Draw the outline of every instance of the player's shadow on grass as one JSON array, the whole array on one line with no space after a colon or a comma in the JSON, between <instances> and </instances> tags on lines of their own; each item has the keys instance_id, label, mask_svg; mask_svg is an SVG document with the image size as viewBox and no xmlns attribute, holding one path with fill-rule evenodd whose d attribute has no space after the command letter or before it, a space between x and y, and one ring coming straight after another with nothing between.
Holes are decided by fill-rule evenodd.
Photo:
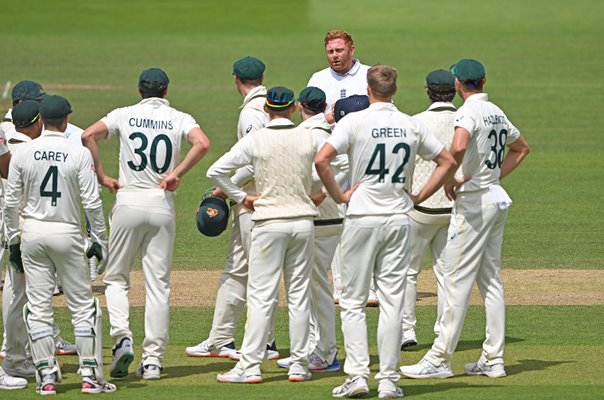
<instances>
[{"instance_id":1,"label":"player's shadow on grass","mask_svg":"<svg viewBox=\"0 0 604 400\"><path fill-rule=\"evenodd\" d=\"M437 294L432 292L417 292L417 300L419 301L420 299L429 298L433 298L437 297Z\"/></svg>"},{"instance_id":2,"label":"player's shadow on grass","mask_svg":"<svg viewBox=\"0 0 604 400\"><path fill-rule=\"evenodd\" d=\"M460 351L477 349L481 349L484 339L482 340L470 340L460 341L457 346L456 351ZM405 353L411 354L421 352L422 354L431 348L433 343L433 338L429 339L431 340L425 343L421 343L415 346L409 347L402 351L401 356L403 357ZM522 342L526 339L510 337L506 337L506 344L510 344L515 343Z\"/></svg>"},{"instance_id":3,"label":"player's shadow on grass","mask_svg":"<svg viewBox=\"0 0 604 400\"><path fill-rule=\"evenodd\" d=\"M531 360L520 360L516 363L511 365L506 365L505 369L508 376L522 373L532 371L539 371L544 370L550 367L568 363L577 363L574 360L570 361L550 361L530 359Z\"/></svg>"},{"instance_id":4,"label":"player's shadow on grass","mask_svg":"<svg viewBox=\"0 0 604 400\"><path fill-rule=\"evenodd\" d=\"M216 375L220 373L230 371L236 364L230 360L226 360L223 362L215 362L206 364L192 365L169 366L163 368L161 379L170 379L183 377L193 375L206 374L210 374L214 373Z\"/></svg>"},{"instance_id":5,"label":"player's shadow on grass","mask_svg":"<svg viewBox=\"0 0 604 400\"><path fill-rule=\"evenodd\" d=\"M503 385L474 385L463 382L453 382L454 378L449 378L446 383L432 383L416 385L405 385L405 380L401 379L398 383L399 386L403 387L405 397L410 396L414 396L429 393L445 392L449 390L457 389L478 388L482 389L491 388L498 388Z\"/></svg>"}]
</instances>

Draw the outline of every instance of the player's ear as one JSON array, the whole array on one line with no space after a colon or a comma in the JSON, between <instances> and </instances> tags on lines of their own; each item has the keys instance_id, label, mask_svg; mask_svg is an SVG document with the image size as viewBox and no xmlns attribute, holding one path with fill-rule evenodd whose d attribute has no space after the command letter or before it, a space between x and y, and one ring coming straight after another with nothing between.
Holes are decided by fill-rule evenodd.
<instances>
[{"instance_id":1,"label":"player's ear","mask_svg":"<svg viewBox=\"0 0 604 400\"><path fill-rule=\"evenodd\" d=\"M167 86L164 90L163 95L165 97L167 97L168 92L168 88Z\"/></svg>"}]
</instances>

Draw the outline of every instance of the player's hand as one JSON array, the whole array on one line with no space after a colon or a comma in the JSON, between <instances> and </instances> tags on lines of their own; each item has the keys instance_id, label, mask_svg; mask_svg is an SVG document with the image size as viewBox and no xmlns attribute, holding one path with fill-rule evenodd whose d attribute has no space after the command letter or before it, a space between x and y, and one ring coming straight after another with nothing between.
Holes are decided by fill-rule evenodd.
<instances>
[{"instance_id":1,"label":"player's hand","mask_svg":"<svg viewBox=\"0 0 604 400\"><path fill-rule=\"evenodd\" d=\"M260 197L256 195L251 195L247 194L243 201L244 202L242 202L245 207L253 211L254 209L254 202Z\"/></svg>"},{"instance_id":2,"label":"player's hand","mask_svg":"<svg viewBox=\"0 0 604 400\"><path fill-rule=\"evenodd\" d=\"M454 178L443 185L445 192L446 196L449 200L454 201L456 198L456 194L455 190L462 184L472 179L470 178L472 177L465 177L461 178Z\"/></svg>"},{"instance_id":3,"label":"player's hand","mask_svg":"<svg viewBox=\"0 0 604 400\"><path fill-rule=\"evenodd\" d=\"M359 183L357 183L354 185L349 189L342 193L341 198L343 204L348 204L353 194L359 186Z\"/></svg>"},{"instance_id":4,"label":"player's hand","mask_svg":"<svg viewBox=\"0 0 604 400\"><path fill-rule=\"evenodd\" d=\"M108 176L104 176L100 181L101 185L108 188L111 192L112 193L117 193L115 192L123 187L123 186L119 181L114 178Z\"/></svg>"},{"instance_id":5,"label":"player's hand","mask_svg":"<svg viewBox=\"0 0 604 400\"><path fill-rule=\"evenodd\" d=\"M160 183L160 188L167 191L175 191L178 187L180 183L180 178L174 175L170 174L163 178L161 182Z\"/></svg>"},{"instance_id":6,"label":"player's hand","mask_svg":"<svg viewBox=\"0 0 604 400\"><path fill-rule=\"evenodd\" d=\"M104 272L107 262L107 245L106 240L100 240L96 241L92 241L90 245L86 251L86 255L89 259L93 257L97 258L97 274L101 274Z\"/></svg>"},{"instance_id":7,"label":"player's hand","mask_svg":"<svg viewBox=\"0 0 604 400\"><path fill-rule=\"evenodd\" d=\"M21 244L20 242L9 246L9 263L13 269L14 268L17 273L24 273L24 269L22 261L21 250Z\"/></svg>"},{"instance_id":8,"label":"player's hand","mask_svg":"<svg viewBox=\"0 0 604 400\"><path fill-rule=\"evenodd\" d=\"M414 205L416 205L420 203L419 195L415 195L411 193L407 192L408 195L411 199Z\"/></svg>"},{"instance_id":9,"label":"player's hand","mask_svg":"<svg viewBox=\"0 0 604 400\"><path fill-rule=\"evenodd\" d=\"M318 206L326 199L327 195L323 190L321 190L317 192L312 194L309 196L311 200L315 205L316 206Z\"/></svg>"},{"instance_id":10,"label":"player's hand","mask_svg":"<svg viewBox=\"0 0 604 400\"><path fill-rule=\"evenodd\" d=\"M226 200L228 196L221 189L217 187L212 193L212 196L218 197L224 199L222 200Z\"/></svg>"}]
</instances>

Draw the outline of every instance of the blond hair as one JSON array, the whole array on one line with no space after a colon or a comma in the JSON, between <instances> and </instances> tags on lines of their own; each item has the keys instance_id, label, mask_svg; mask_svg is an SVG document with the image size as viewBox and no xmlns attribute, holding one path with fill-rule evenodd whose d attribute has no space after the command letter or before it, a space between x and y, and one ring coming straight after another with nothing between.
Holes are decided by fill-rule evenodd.
<instances>
[{"instance_id":1,"label":"blond hair","mask_svg":"<svg viewBox=\"0 0 604 400\"><path fill-rule=\"evenodd\" d=\"M327 46L328 42L337 39L342 39L348 47L352 48L354 46L354 42L351 36L348 32L341 30L332 30L328 32L327 32L325 36L324 41L325 46Z\"/></svg>"},{"instance_id":2,"label":"blond hair","mask_svg":"<svg viewBox=\"0 0 604 400\"><path fill-rule=\"evenodd\" d=\"M370 68L367 73L367 82L373 94L378 97L385 98L392 97L396 92L397 88L396 84L397 76L397 72L395 68L389 66L377 64Z\"/></svg>"}]
</instances>

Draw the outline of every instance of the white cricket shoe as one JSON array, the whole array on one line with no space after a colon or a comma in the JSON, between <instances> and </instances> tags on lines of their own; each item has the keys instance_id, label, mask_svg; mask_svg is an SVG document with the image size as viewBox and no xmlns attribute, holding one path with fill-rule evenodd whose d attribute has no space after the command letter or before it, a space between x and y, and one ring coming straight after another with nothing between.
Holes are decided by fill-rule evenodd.
<instances>
[{"instance_id":1,"label":"white cricket shoe","mask_svg":"<svg viewBox=\"0 0 604 400\"><path fill-rule=\"evenodd\" d=\"M44 375L41 379L40 383L36 390L37 393L44 396L47 395L56 395L56 376L53 372L53 374Z\"/></svg>"},{"instance_id":2,"label":"white cricket shoe","mask_svg":"<svg viewBox=\"0 0 604 400\"><path fill-rule=\"evenodd\" d=\"M411 330L409 331L403 332L403 335L401 345L401 351L406 349L410 347L416 346L418 343L416 338L415 331Z\"/></svg>"},{"instance_id":3,"label":"white cricket shoe","mask_svg":"<svg viewBox=\"0 0 604 400\"><path fill-rule=\"evenodd\" d=\"M55 349L55 354L58 355L73 355L77 354L77 349L76 345L71 343L67 341L62 338L58 338L60 339L58 343L56 344Z\"/></svg>"},{"instance_id":4,"label":"white cricket shoe","mask_svg":"<svg viewBox=\"0 0 604 400\"><path fill-rule=\"evenodd\" d=\"M219 349L212 344L207 340L206 340L195 346L187 347L184 352L189 356L194 357L216 357L227 358L236 352L235 345L234 341L224 346Z\"/></svg>"},{"instance_id":5,"label":"white cricket shoe","mask_svg":"<svg viewBox=\"0 0 604 400\"><path fill-rule=\"evenodd\" d=\"M402 374L410 378L419 379L442 378L448 378L454 375L451 369L451 367L443 363L438 366L434 365L427 360L422 358L417 364L406 366L402 366L400 370Z\"/></svg>"},{"instance_id":6,"label":"white cricket shoe","mask_svg":"<svg viewBox=\"0 0 604 400\"><path fill-rule=\"evenodd\" d=\"M311 372L331 372L340 370L340 365L337 359L337 352L334 358L332 363L327 362L329 361L324 360L316 354L312 353L309 357L309 363L308 367Z\"/></svg>"},{"instance_id":7,"label":"white cricket shoe","mask_svg":"<svg viewBox=\"0 0 604 400\"><path fill-rule=\"evenodd\" d=\"M357 376L353 378L347 378L345 382L341 385L337 387L332 390L332 396L338 398L357 398L366 396L369 392L367 381L367 379L361 376Z\"/></svg>"},{"instance_id":8,"label":"white cricket shoe","mask_svg":"<svg viewBox=\"0 0 604 400\"><path fill-rule=\"evenodd\" d=\"M89 394L110 393L115 392L117 389L116 385L108 382L100 383L96 380L95 380L93 376L86 376L82 378L81 394Z\"/></svg>"},{"instance_id":9,"label":"white cricket shoe","mask_svg":"<svg viewBox=\"0 0 604 400\"><path fill-rule=\"evenodd\" d=\"M0 366L0 390L11 390L22 389L27 387L27 380L19 377L15 377L8 375L4 371Z\"/></svg>"},{"instance_id":10,"label":"white cricket shoe","mask_svg":"<svg viewBox=\"0 0 604 400\"><path fill-rule=\"evenodd\" d=\"M289 372L288 375L288 380L291 382L301 382L310 380L312 376L311 372Z\"/></svg>"},{"instance_id":11,"label":"white cricket shoe","mask_svg":"<svg viewBox=\"0 0 604 400\"><path fill-rule=\"evenodd\" d=\"M370 289L367 302L367 307L378 307L379 305L379 300L376 292L372 289Z\"/></svg>"},{"instance_id":12,"label":"white cricket shoe","mask_svg":"<svg viewBox=\"0 0 604 400\"><path fill-rule=\"evenodd\" d=\"M160 366L152 364L148 364L144 365L141 363L137 369L136 374L137 378L141 378L145 380L159 380L162 368Z\"/></svg>"},{"instance_id":13,"label":"white cricket shoe","mask_svg":"<svg viewBox=\"0 0 604 400\"><path fill-rule=\"evenodd\" d=\"M290 357L285 357L287 358L278 359L276 363L277 365L278 366L282 368L289 368L292 358Z\"/></svg>"},{"instance_id":14,"label":"white cricket shoe","mask_svg":"<svg viewBox=\"0 0 604 400\"><path fill-rule=\"evenodd\" d=\"M257 383L261 383L262 379L261 375L246 375L245 371L234 368L229 371L225 373L217 374L217 381L223 383L251 383L249 384Z\"/></svg>"},{"instance_id":15,"label":"white cricket shoe","mask_svg":"<svg viewBox=\"0 0 604 400\"><path fill-rule=\"evenodd\" d=\"M480 375L484 375L493 378L498 378L506 376L506 372L503 364L501 363L491 365L488 361L479 360L478 362L473 363L469 363L465 365L464 369L467 375L475 376Z\"/></svg>"},{"instance_id":16,"label":"white cricket shoe","mask_svg":"<svg viewBox=\"0 0 604 400\"><path fill-rule=\"evenodd\" d=\"M123 337L114 347L112 351L113 355L112 362L110 368L110 376L114 378L122 378L128 376L128 366L132 363L134 356L132 344L132 340L127 337Z\"/></svg>"},{"instance_id":17,"label":"white cricket shoe","mask_svg":"<svg viewBox=\"0 0 604 400\"><path fill-rule=\"evenodd\" d=\"M378 398L383 399L398 398L403 397L403 390L399 387L393 382L389 380L381 380L378 387Z\"/></svg>"}]
</instances>

